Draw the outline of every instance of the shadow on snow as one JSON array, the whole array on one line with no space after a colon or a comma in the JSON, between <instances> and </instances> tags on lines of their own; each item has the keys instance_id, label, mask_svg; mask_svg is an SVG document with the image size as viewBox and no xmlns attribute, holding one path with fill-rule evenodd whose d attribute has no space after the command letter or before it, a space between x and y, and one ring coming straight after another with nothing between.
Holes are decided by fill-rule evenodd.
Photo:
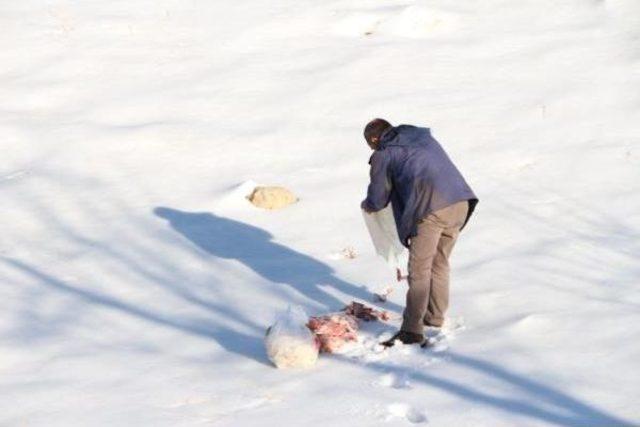
<instances>
[{"instance_id":1,"label":"shadow on snow","mask_svg":"<svg viewBox=\"0 0 640 427\"><path fill-rule=\"evenodd\" d=\"M324 263L272 241L269 233L256 227L209 213L195 213L160 207L153 210L156 215L168 221L172 228L205 252L217 257L239 261L267 280L289 286L304 296L333 310L341 308L344 303L321 288L321 284L334 287L342 293L367 300L370 296L366 289L336 278L332 269ZM422 371L412 370L410 374L413 380L461 398L535 420L562 426L600 425L631 426L632 423L608 414L576 399L557 389L512 372L495 364L480 359L454 353L447 353L447 360L472 371L479 372L519 392L507 397L475 388L470 384ZM86 289L68 283L15 258L2 257L3 262L47 287L72 296L85 303L115 310L136 318L216 341L228 352L244 356L267 366L262 343L263 325L259 325L219 303L200 300L185 293L186 301L203 305L220 315L231 317L252 330L251 334L243 333L205 318L186 318L180 315L159 312L98 291ZM358 366L378 372L387 372L395 367L378 362ZM352 359L334 354L336 360L346 363L355 363ZM401 309L395 304L394 310Z\"/></svg>"}]
</instances>

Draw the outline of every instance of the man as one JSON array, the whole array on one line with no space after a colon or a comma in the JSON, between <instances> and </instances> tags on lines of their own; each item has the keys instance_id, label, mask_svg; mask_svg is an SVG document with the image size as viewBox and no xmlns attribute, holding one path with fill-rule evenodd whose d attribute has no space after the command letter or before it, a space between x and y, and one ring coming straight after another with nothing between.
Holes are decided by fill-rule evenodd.
<instances>
[{"instance_id":1,"label":"man","mask_svg":"<svg viewBox=\"0 0 640 427\"><path fill-rule=\"evenodd\" d=\"M438 142L432 137L429 129L407 125L393 126L384 119L374 119L365 126L364 136L373 153L370 159L370 182L366 198L360 206L368 213L379 211L391 202L398 233L402 243L409 249L408 281L409 285L401 330L382 345L392 346L397 339L406 344L423 343L423 326L442 327L449 300L449 257L460 231L466 224L478 201L476 196Z\"/></svg>"}]
</instances>

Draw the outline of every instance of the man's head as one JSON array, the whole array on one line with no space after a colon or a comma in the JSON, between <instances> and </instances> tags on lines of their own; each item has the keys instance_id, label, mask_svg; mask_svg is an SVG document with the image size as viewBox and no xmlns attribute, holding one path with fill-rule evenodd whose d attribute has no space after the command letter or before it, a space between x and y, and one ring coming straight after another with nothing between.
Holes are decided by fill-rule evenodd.
<instances>
[{"instance_id":1,"label":"man's head","mask_svg":"<svg viewBox=\"0 0 640 427\"><path fill-rule=\"evenodd\" d=\"M378 146L380 138L384 131L393 126L389 122L381 118L377 118L370 121L366 126L364 130L364 136L370 148L375 150Z\"/></svg>"}]
</instances>

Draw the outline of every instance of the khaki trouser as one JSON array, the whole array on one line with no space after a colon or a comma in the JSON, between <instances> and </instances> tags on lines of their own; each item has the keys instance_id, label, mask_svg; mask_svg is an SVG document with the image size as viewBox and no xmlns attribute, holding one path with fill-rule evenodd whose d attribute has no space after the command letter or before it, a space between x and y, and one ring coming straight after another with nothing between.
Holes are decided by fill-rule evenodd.
<instances>
[{"instance_id":1,"label":"khaki trouser","mask_svg":"<svg viewBox=\"0 0 640 427\"><path fill-rule=\"evenodd\" d=\"M468 210L468 201L463 201L434 212L428 215L418 223L418 234L410 240L408 275L409 288L406 299L406 306L403 316L402 330L415 333L422 333L424 324L432 326L442 326L449 301L449 264L448 260L461 228L465 222Z\"/></svg>"}]
</instances>

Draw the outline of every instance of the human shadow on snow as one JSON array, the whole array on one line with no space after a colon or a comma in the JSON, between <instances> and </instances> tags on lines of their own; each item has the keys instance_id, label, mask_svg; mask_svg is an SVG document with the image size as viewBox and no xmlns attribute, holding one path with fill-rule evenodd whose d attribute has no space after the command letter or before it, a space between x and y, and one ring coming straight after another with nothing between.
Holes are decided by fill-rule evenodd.
<instances>
[{"instance_id":1,"label":"human shadow on snow","mask_svg":"<svg viewBox=\"0 0 640 427\"><path fill-rule=\"evenodd\" d=\"M324 306L331 311L341 310L346 304L322 288L332 287L345 294L364 300L370 300L372 295L364 286L356 286L337 277L331 267L311 257L273 241L270 233L251 225L205 212L187 212L165 207L156 207L153 212L158 216L167 220L173 229L182 235L202 250L216 257L237 260L267 280L287 286L309 299ZM386 308L401 312L403 307L388 301Z\"/></svg>"},{"instance_id":2,"label":"human shadow on snow","mask_svg":"<svg viewBox=\"0 0 640 427\"><path fill-rule=\"evenodd\" d=\"M261 364L268 365L263 345L263 335L266 326L234 310L222 301L204 297L189 286L180 285L170 273L171 267L165 273L154 271L153 264L161 261L153 257L142 259L83 237L69 234L78 244L90 246L111 261L124 264L127 270L139 275L145 283L153 284L193 305L210 311L216 316L185 315L157 307L141 305L99 289L93 289L91 284L75 284L50 274L36 266L12 257L0 256L0 262L10 266L49 288L72 296L90 306L96 306L118 311L127 315L204 338L213 339L228 352L251 359ZM267 232L256 227L208 213L192 213L166 208L156 208L154 212L158 216L167 220L172 228L200 249L213 256L238 260L269 281L288 287L307 299L307 305L323 306L332 311L340 309L346 304L325 290L331 287L353 298L369 299L371 295L367 290L338 278L329 266L306 255L271 241L272 236ZM245 332L219 322L217 318L223 318L243 328Z\"/></svg>"},{"instance_id":3,"label":"human shadow on snow","mask_svg":"<svg viewBox=\"0 0 640 427\"><path fill-rule=\"evenodd\" d=\"M494 363L466 355L451 352L444 355L445 360L499 381L508 389L514 391L508 395L501 395L494 390L480 389L464 379L449 378L438 374L438 370L411 370L409 374L412 381L426 385L463 399L542 422L560 426L585 426L589 425L618 426L633 426L633 423L607 413L542 382L520 375ZM261 340L257 335L241 333L203 318L185 318L181 315L164 313L132 303L96 290L85 289L57 278L17 259L0 256L1 261L45 285L60 292L73 296L89 304L118 311L145 321L183 331L193 335L214 339L229 352L245 356L267 366ZM355 364L359 367L383 374L391 370L404 368L379 362L362 363L344 355L334 354L333 359L344 363ZM257 333L260 327L248 319L239 319ZM215 309L232 316L224 306L214 305Z\"/></svg>"},{"instance_id":4,"label":"human shadow on snow","mask_svg":"<svg viewBox=\"0 0 640 427\"><path fill-rule=\"evenodd\" d=\"M329 306L341 303L314 284L325 282L333 284L345 293L351 292L354 296L365 295L364 290L336 278L329 267L307 256L270 241L271 235L261 229L206 213L188 213L166 208L157 208L156 214L170 221L172 227L206 252L219 257L239 260L267 279L292 286L303 286L299 290L306 296ZM410 370L411 380L439 390L455 397L541 422L561 426L603 425L612 426L630 426L635 424L597 408L554 387L479 358L451 352L445 355L445 360L475 373L479 373L501 384L500 390L480 388L462 378L447 377L438 370ZM194 335L214 340L227 351L267 365L262 344L263 326L215 301L203 301L187 293L179 293L185 300L206 307L220 315L232 318L247 328L249 334L224 325L206 316L187 316L140 305L102 291L80 286L53 276L34 266L14 258L3 256L0 261L10 266L47 287L74 297L87 304L114 310L139 319ZM379 362L371 362L363 365L345 356L333 355L336 360L381 373L400 368ZM501 390L513 390L511 394L500 394Z\"/></svg>"}]
</instances>

